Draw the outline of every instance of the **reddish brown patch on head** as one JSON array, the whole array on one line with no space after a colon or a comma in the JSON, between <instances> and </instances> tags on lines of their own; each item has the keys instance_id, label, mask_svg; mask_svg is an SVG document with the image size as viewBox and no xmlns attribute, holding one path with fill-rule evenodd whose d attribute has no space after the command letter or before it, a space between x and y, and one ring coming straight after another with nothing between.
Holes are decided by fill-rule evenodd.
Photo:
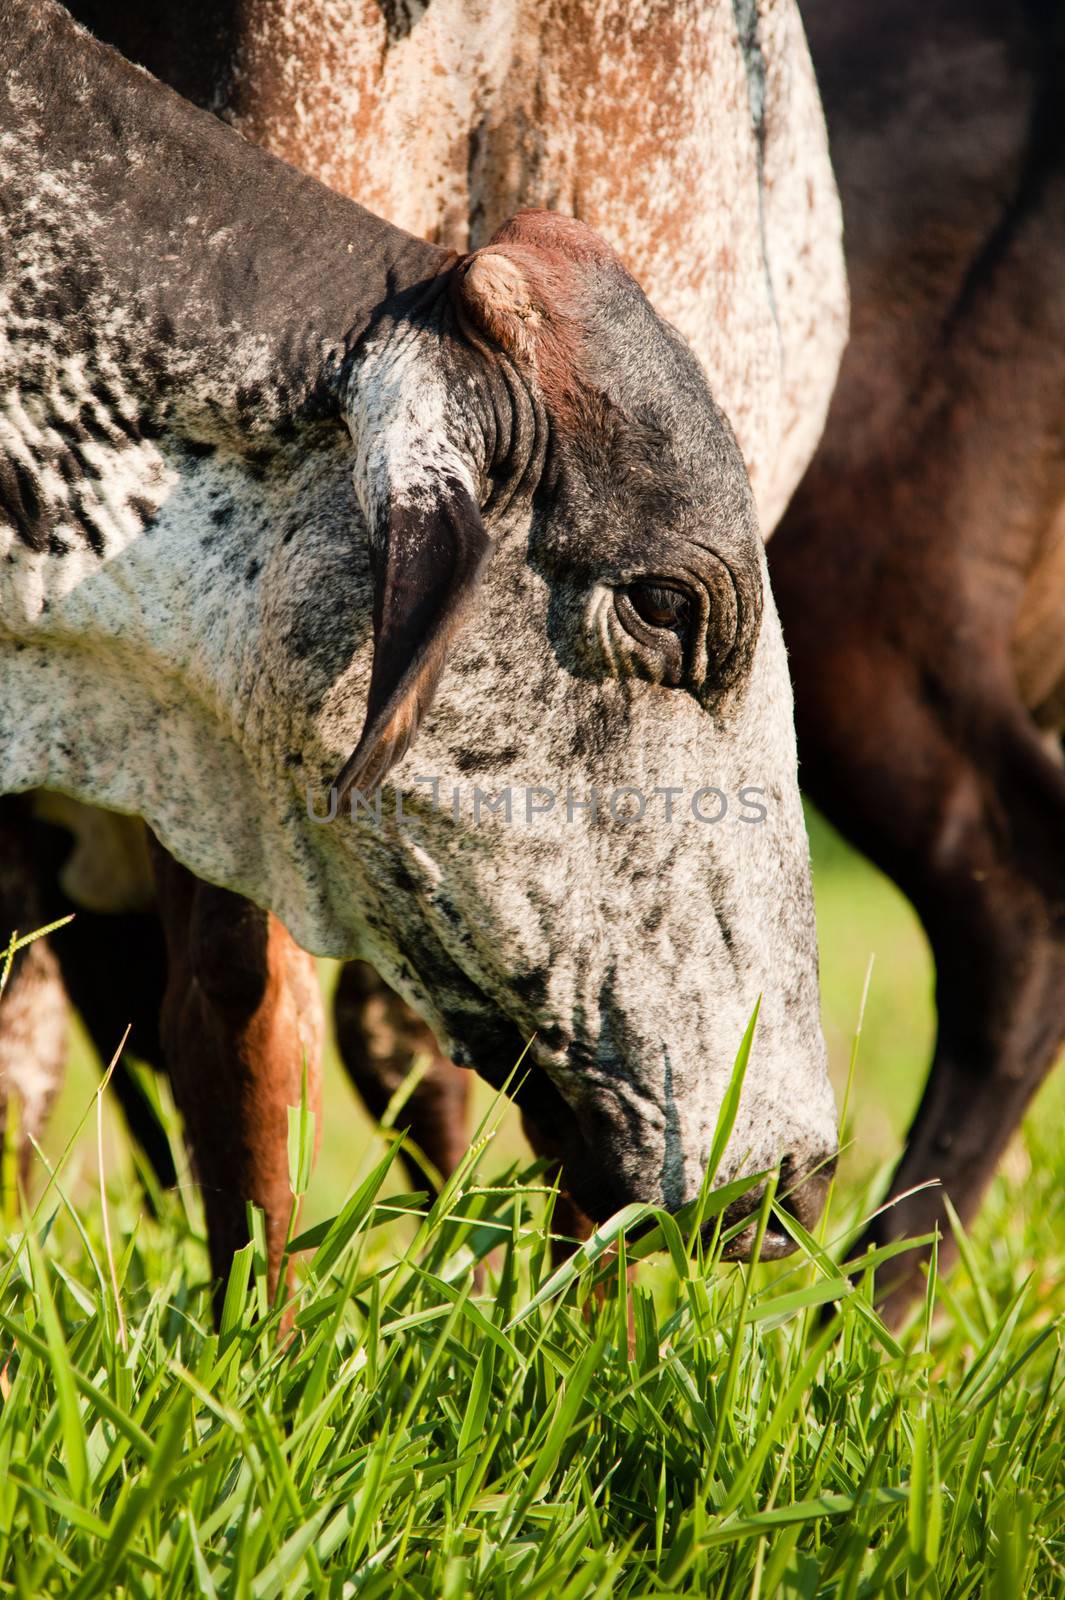
<instances>
[{"instance_id":1,"label":"reddish brown patch on head","mask_svg":"<svg viewBox=\"0 0 1065 1600\"><path fill-rule=\"evenodd\" d=\"M620 258L606 240L585 224L571 217L551 211L530 209L521 211L500 227L484 249L505 254L519 263L526 262L534 273L538 271L556 278L560 284L571 278L581 269L621 266Z\"/></svg>"},{"instance_id":2,"label":"reddish brown patch on head","mask_svg":"<svg viewBox=\"0 0 1065 1600\"><path fill-rule=\"evenodd\" d=\"M595 276L603 271L624 270L612 247L589 227L574 219L548 211L521 211L499 229L485 247L466 258L457 271L459 307L475 328L503 349L519 365L534 372L557 424L575 428L587 414L590 397L582 372L581 354Z\"/></svg>"}]
</instances>

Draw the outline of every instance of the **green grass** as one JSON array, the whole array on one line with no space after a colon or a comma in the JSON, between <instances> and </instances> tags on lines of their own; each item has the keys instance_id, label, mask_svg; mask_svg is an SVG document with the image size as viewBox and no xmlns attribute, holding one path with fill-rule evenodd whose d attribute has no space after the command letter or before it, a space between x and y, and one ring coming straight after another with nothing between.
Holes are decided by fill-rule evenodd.
<instances>
[{"instance_id":1,"label":"green grass","mask_svg":"<svg viewBox=\"0 0 1065 1600\"><path fill-rule=\"evenodd\" d=\"M330 1083L326 1138L294 1275L291 1338L280 1338L254 1244L237 1260L220 1336L211 1331L201 1217L190 1188L162 1198L159 1220L149 1218L115 1137L103 1141L108 1209L100 1201L95 1108L53 1183L37 1182L34 1217L6 1216L0 1262L0 1593L22 1596L479 1596L591 1600L592 1596L851 1597L1065 1596L1065 1428L1062 1424L1065 1184L1061 1086L1049 1085L1004 1166L956 1271L937 1283L896 1340L879 1325L866 1282L845 1294L827 1327L821 1313L840 1292L844 1242L892 1155L915 1096L932 1028L927 952L902 901L815 823L827 1036L837 1077L844 1072L871 947L877 956L861 1044L848 1157L825 1228L792 1259L767 1268L721 1267L689 1247L688 1223L657 1218L658 1237L587 1252L553 1283L548 1254L551 1196L502 1107L494 1108L465 1168L425 1218L413 1208L390 1149L371 1130L336 1115L344 1085ZM79 1064L51 1144L70 1139L94 1084ZM305 1185L298 1129L290 1152L296 1189Z\"/></svg>"}]
</instances>

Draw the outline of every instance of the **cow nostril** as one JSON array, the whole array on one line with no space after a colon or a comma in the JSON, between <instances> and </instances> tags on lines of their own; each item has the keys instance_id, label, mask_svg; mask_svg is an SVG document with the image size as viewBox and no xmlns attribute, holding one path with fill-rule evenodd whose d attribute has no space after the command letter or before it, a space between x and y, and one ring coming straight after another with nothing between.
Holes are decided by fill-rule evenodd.
<instances>
[{"instance_id":1,"label":"cow nostril","mask_svg":"<svg viewBox=\"0 0 1065 1600\"><path fill-rule=\"evenodd\" d=\"M807 1162L801 1166L790 1154L781 1163L778 1193L781 1209L793 1216L807 1232L812 1232L821 1218L829 1186L835 1170L835 1156L825 1158L818 1162Z\"/></svg>"},{"instance_id":2,"label":"cow nostril","mask_svg":"<svg viewBox=\"0 0 1065 1600\"><path fill-rule=\"evenodd\" d=\"M834 1157L815 1163L799 1163L790 1155L782 1159L777 1192L779 1208L796 1219L805 1231L812 1232L821 1216L835 1164ZM752 1208L749 1201L739 1203L746 1208L730 1218L726 1212L726 1221L742 1221L745 1215L751 1217L749 1225L726 1246L723 1259L745 1261L750 1259L757 1233L757 1225L752 1214L758 1210L757 1198ZM771 1215L762 1240L759 1258L766 1261L780 1259L793 1253L798 1245L785 1225Z\"/></svg>"}]
</instances>

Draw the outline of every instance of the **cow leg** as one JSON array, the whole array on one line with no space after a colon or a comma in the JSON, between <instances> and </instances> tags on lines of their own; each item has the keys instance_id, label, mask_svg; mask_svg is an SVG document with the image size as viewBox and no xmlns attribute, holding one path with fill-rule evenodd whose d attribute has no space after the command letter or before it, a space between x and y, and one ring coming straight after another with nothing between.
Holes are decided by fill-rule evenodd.
<instances>
[{"instance_id":1,"label":"cow leg","mask_svg":"<svg viewBox=\"0 0 1065 1600\"><path fill-rule=\"evenodd\" d=\"M364 961L351 961L342 968L333 1005L337 1042L343 1064L373 1118L378 1122L419 1056L428 1056L432 1064L416 1085L397 1120L409 1130L412 1140L445 1179L455 1171L467 1148L470 1073L456 1066L441 1052L432 1032ZM404 1152L403 1159L416 1186L423 1187L427 1176L415 1159Z\"/></svg>"},{"instance_id":2,"label":"cow leg","mask_svg":"<svg viewBox=\"0 0 1065 1600\"><path fill-rule=\"evenodd\" d=\"M219 1312L232 1257L249 1239L245 1206L251 1201L265 1213L270 1291L275 1290L292 1207L287 1164L288 1107L299 1104L304 1061L311 1107L319 1110L322 1011L313 959L297 947L278 920L234 893L202 883L155 844L153 858L168 955L168 978L161 1025L163 1050L204 1198L212 1272L219 1281L215 1312Z\"/></svg>"},{"instance_id":3,"label":"cow leg","mask_svg":"<svg viewBox=\"0 0 1065 1600\"><path fill-rule=\"evenodd\" d=\"M878 1244L938 1227L944 1235L939 1260L949 1265L957 1252L942 1202L947 1195L964 1224L974 1219L985 1190L1032 1097L1055 1062L1065 1039L1065 865L1060 844L1065 834L1065 775L1020 711L1004 728L1000 763L959 774L964 786L924 867L924 883L913 893L936 958L938 1033L930 1075L890 1189L894 1196L936 1177L942 1187L914 1194L874 1220L862 1244ZM922 1281L917 1253L883 1275L885 1315L898 1323Z\"/></svg>"},{"instance_id":4,"label":"cow leg","mask_svg":"<svg viewBox=\"0 0 1065 1600\"><path fill-rule=\"evenodd\" d=\"M1021 705L1007 673L982 670L978 662L946 664L947 682L914 672L867 616L865 626L794 627L791 639L798 691L802 769L805 786L827 815L905 891L921 918L932 944L937 976L938 1035L929 1079L889 1192L893 1196L935 1179L940 1186L912 1195L875 1219L857 1249L941 1228L940 1264L948 1265L956 1253L942 1199L948 1196L964 1222L974 1216L1001 1154L1065 1038L1065 773ZM882 1275L885 1314L897 1323L921 1285L924 1252L905 1255Z\"/></svg>"},{"instance_id":5,"label":"cow leg","mask_svg":"<svg viewBox=\"0 0 1065 1600\"><path fill-rule=\"evenodd\" d=\"M57 937L55 950L67 995L81 1018L103 1065L109 1063L128 1025L129 1051L158 1070L162 1065L162 1049L159 1037L160 1015L166 988L166 961L162 930L155 914L104 914L82 911L70 904L76 920ZM173 1158L165 1130L122 1057L116 1065L111 1084L131 1133L141 1148L162 1188L170 1187L177 1181Z\"/></svg>"},{"instance_id":6,"label":"cow leg","mask_svg":"<svg viewBox=\"0 0 1065 1600\"><path fill-rule=\"evenodd\" d=\"M0 1004L0 1146L5 1136L8 1104L17 1097L19 1135L18 1158L20 1182L27 1184L32 1153L29 1136L40 1139L62 1080L67 1050L67 1004L56 958L46 938L24 947L15 958ZM12 932L30 933L47 922L30 848L30 823L21 801L7 797L0 799L0 958Z\"/></svg>"},{"instance_id":7,"label":"cow leg","mask_svg":"<svg viewBox=\"0 0 1065 1600\"><path fill-rule=\"evenodd\" d=\"M32 853L43 921L50 922L72 914L74 919L55 939L54 950L68 998L80 1016L103 1065L107 1065L129 1027L129 1052L158 1069L162 1064L158 1027L166 980L166 957L162 931L155 909L87 910L80 900L72 899L64 886L64 874L79 853L99 858L95 834L79 839L71 824L80 816L98 815L69 801L58 802L66 809L63 821L55 817L56 797L48 796L49 811L43 817L38 806L27 808L25 843ZM124 1051L116 1066L109 1086L121 1105L128 1127L145 1154L161 1187L170 1187L177 1179L166 1133L126 1064ZM128 883L120 887L120 898L128 896ZM106 876L106 857L97 870ZM150 900L150 880L142 888Z\"/></svg>"}]
</instances>

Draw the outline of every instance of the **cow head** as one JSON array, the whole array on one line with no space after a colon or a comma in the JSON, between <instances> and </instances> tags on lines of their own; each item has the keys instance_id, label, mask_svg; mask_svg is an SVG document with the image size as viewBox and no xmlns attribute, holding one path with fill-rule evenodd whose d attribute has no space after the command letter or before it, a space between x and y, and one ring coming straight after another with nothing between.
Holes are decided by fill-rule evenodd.
<instances>
[{"instance_id":1,"label":"cow head","mask_svg":"<svg viewBox=\"0 0 1065 1600\"><path fill-rule=\"evenodd\" d=\"M373 601L372 672L363 651L337 684L320 723L324 747L339 750L359 706L367 706L361 735L341 774L341 812L321 836L363 875L361 946L440 1031L457 1057L500 1082L532 1038L523 1103L561 1153L571 1193L596 1218L635 1198L678 1207L697 1193L735 1052L759 996L762 1007L740 1112L720 1177L781 1165L791 1186L832 1157L836 1127L820 1028L808 851L799 799L788 671L747 477L735 440L693 357L604 243L580 224L543 213L522 213L417 306L381 320L352 368L347 411L357 453L356 490L369 530ZM818 1209L818 1182L800 1188L800 1209ZM365 802L387 780L381 821Z\"/></svg>"}]
</instances>

